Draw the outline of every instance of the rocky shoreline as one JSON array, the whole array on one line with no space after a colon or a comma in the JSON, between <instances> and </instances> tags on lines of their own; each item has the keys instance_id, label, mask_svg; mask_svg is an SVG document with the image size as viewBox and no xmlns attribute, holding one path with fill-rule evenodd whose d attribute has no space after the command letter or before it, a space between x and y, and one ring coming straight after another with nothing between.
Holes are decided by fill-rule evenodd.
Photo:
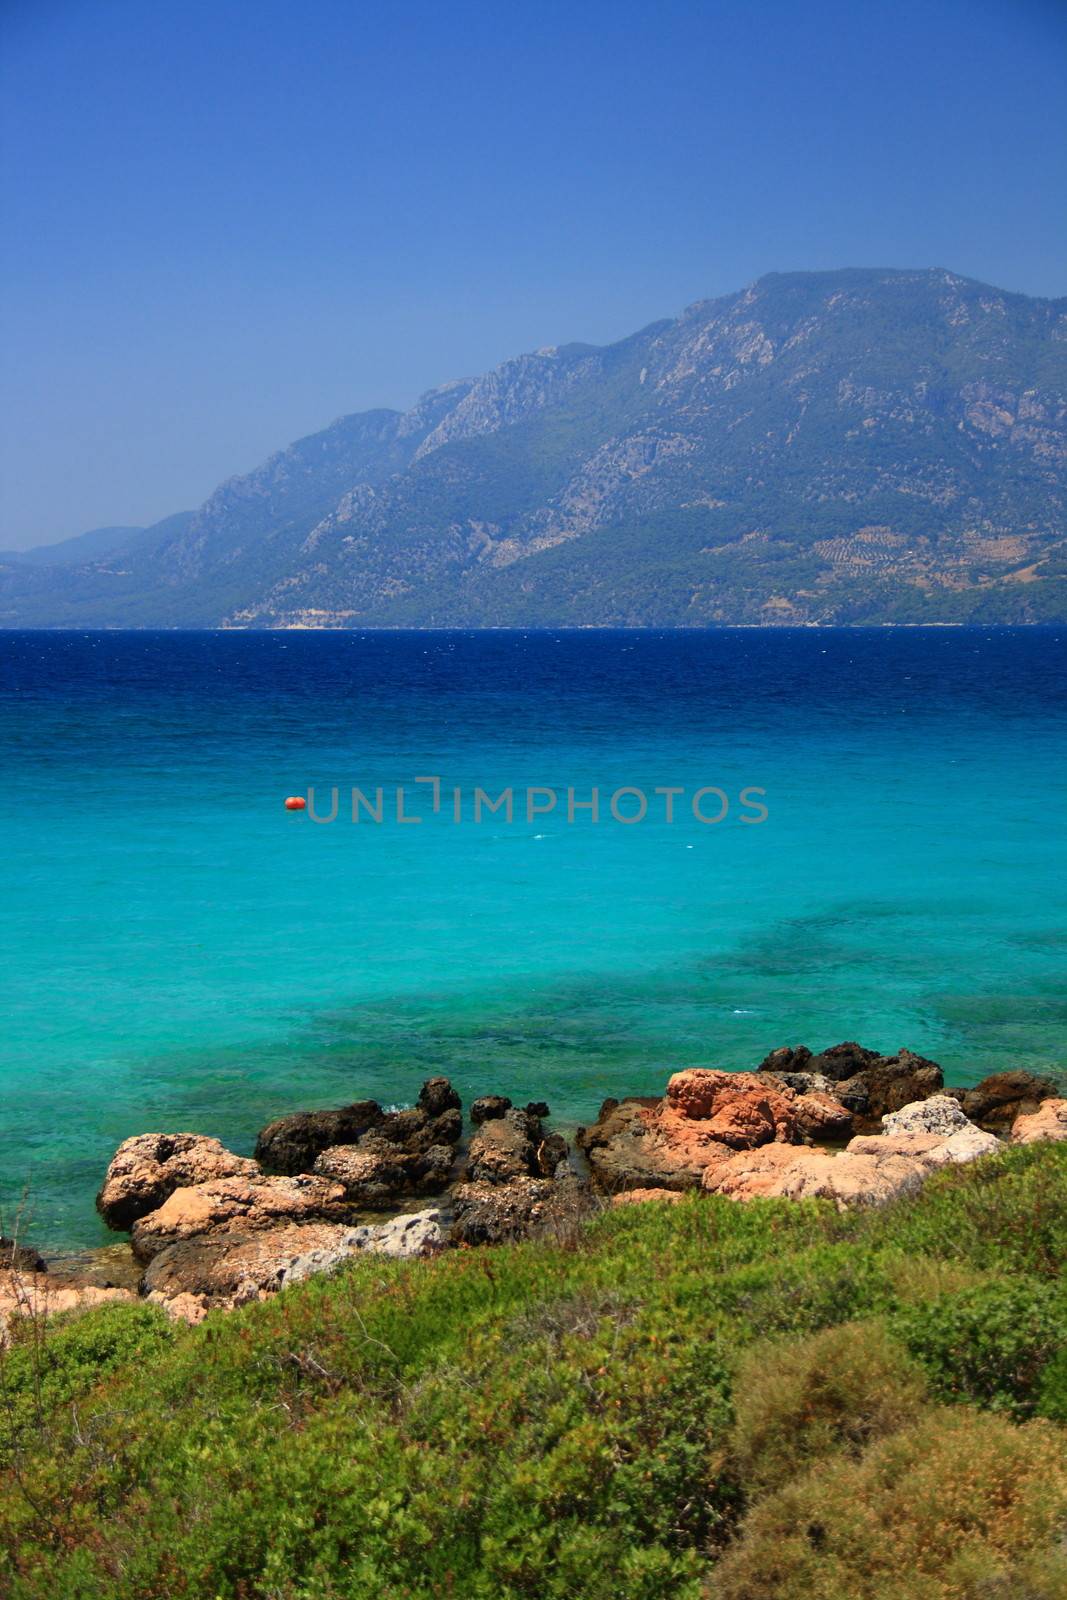
<instances>
[{"instance_id":1,"label":"rocky shoreline","mask_svg":"<svg viewBox=\"0 0 1067 1600\"><path fill-rule=\"evenodd\" d=\"M387 1112L375 1101L282 1116L261 1130L253 1157L239 1157L209 1135L149 1132L124 1141L109 1164L96 1204L108 1227L129 1235L129 1246L50 1266L32 1247L0 1240L0 1333L14 1315L37 1316L141 1296L188 1322L271 1294L364 1252L406 1258L566 1231L600 1204L679 1199L687 1190L742 1201L760 1197L827 1198L839 1206L880 1204L915 1191L936 1168L993 1154L1005 1143L1067 1140L1067 1100L1054 1080L1017 1070L994 1075L973 1088L945 1088L940 1066L906 1049L887 1057L849 1041L816 1054L805 1047L776 1049L751 1073L688 1067L672 1074L662 1098L608 1099L571 1145L546 1127L551 1111L543 1102L516 1108L507 1097L487 1093L470 1103L468 1136L460 1097L446 1077L427 1079L413 1108Z\"/></svg>"}]
</instances>

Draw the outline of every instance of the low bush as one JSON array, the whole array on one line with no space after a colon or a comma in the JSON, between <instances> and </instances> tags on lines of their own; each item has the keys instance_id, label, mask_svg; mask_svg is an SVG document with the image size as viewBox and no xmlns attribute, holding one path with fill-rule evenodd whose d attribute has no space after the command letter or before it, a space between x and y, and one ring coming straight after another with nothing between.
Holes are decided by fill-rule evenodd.
<instances>
[{"instance_id":1,"label":"low bush","mask_svg":"<svg viewBox=\"0 0 1067 1600\"><path fill-rule=\"evenodd\" d=\"M1038 1415L1067 1425L1067 1337L1061 1341L1060 1347L1044 1369L1039 1384L1036 1411Z\"/></svg>"},{"instance_id":2,"label":"low bush","mask_svg":"<svg viewBox=\"0 0 1067 1600\"><path fill-rule=\"evenodd\" d=\"M1032 1415L1038 1403L1044 1372L1067 1334L1067 1302L1062 1291L1040 1279L1001 1278L925 1302L902 1307L891 1319L891 1326L923 1368L938 1399L970 1401L1021 1418Z\"/></svg>"},{"instance_id":3,"label":"low bush","mask_svg":"<svg viewBox=\"0 0 1067 1600\"><path fill-rule=\"evenodd\" d=\"M1006 1267L1019 1274L1057 1279L1067 1258L1067 1145L1021 1146L963 1166L948 1167L933 1175L916 1195L893 1206L884 1216L876 1213L858 1219L860 1231L909 1256L918 1255L954 1261L984 1271L1003 1271Z\"/></svg>"},{"instance_id":4,"label":"low bush","mask_svg":"<svg viewBox=\"0 0 1067 1600\"><path fill-rule=\"evenodd\" d=\"M737 1473L751 1499L778 1487L815 1462L840 1451L856 1457L872 1442L915 1420L926 1400L925 1383L898 1343L877 1322L849 1324L828 1329L800 1341L773 1340L761 1342L745 1355L736 1374L734 1389L735 1421L731 1442Z\"/></svg>"},{"instance_id":5,"label":"low bush","mask_svg":"<svg viewBox=\"0 0 1067 1600\"><path fill-rule=\"evenodd\" d=\"M1062 1537L1067 1515L1067 1463L1062 1432L1046 1422L1018 1426L1006 1419L962 1408L928 1412L919 1422L872 1446L859 1462L836 1457L788 1483L753 1508L738 1543L713 1570L706 1589L708 1600L903 1600L1060 1600L1067 1591L1067 1554Z\"/></svg>"},{"instance_id":6,"label":"low bush","mask_svg":"<svg viewBox=\"0 0 1067 1600\"><path fill-rule=\"evenodd\" d=\"M92 1315L70 1315L47 1325L33 1318L18 1319L13 1328L11 1346L0 1356L0 1463L7 1462L27 1434L39 1435L60 1407L97 1387L110 1373L127 1372L172 1344L175 1331L162 1311L147 1304L115 1303L99 1307Z\"/></svg>"},{"instance_id":7,"label":"low bush","mask_svg":"<svg viewBox=\"0 0 1067 1600\"><path fill-rule=\"evenodd\" d=\"M881 1253L880 1263L889 1295L888 1304L913 1304L960 1292L984 1281L984 1275L977 1269L964 1262L912 1253L890 1251Z\"/></svg>"},{"instance_id":8,"label":"low bush","mask_svg":"<svg viewBox=\"0 0 1067 1600\"><path fill-rule=\"evenodd\" d=\"M853 1243L820 1241L817 1237L804 1251L771 1252L761 1261L710 1277L705 1273L700 1299L707 1306L716 1306L732 1326L745 1328L753 1339L778 1333L804 1335L860 1316L893 1296L877 1254ZM731 1201L717 1201L736 1210L743 1209Z\"/></svg>"}]
</instances>

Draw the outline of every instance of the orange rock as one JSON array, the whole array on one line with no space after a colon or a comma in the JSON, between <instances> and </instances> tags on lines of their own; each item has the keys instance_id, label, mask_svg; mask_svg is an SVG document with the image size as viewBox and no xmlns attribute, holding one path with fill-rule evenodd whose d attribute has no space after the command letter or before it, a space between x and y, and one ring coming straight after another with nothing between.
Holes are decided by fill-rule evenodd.
<instances>
[{"instance_id":1,"label":"orange rock","mask_svg":"<svg viewBox=\"0 0 1067 1600\"><path fill-rule=\"evenodd\" d=\"M284 1221L338 1220L343 1213L345 1196L343 1185L319 1175L269 1177L258 1175L234 1177L177 1189L161 1207L134 1224L130 1241L137 1259L147 1262L165 1246L203 1234L270 1227Z\"/></svg>"},{"instance_id":2,"label":"orange rock","mask_svg":"<svg viewBox=\"0 0 1067 1600\"><path fill-rule=\"evenodd\" d=\"M80 1283L47 1273L24 1273L16 1269L0 1270L0 1345L4 1340L6 1330L14 1318L25 1316L39 1318L76 1310L87 1310L104 1303L115 1301L133 1302L137 1298L131 1291L120 1288L106 1288Z\"/></svg>"},{"instance_id":3,"label":"orange rock","mask_svg":"<svg viewBox=\"0 0 1067 1600\"><path fill-rule=\"evenodd\" d=\"M807 1147L768 1145L756 1150L740 1152L705 1173L702 1186L706 1192L744 1201L759 1197L806 1198L829 1198L842 1209L849 1204L880 1204L919 1187L927 1170L917 1159L888 1153L883 1157L845 1153L837 1155Z\"/></svg>"},{"instance_id":4,"label":"orange rock","mask_svg":"<svg viewBox=\"0 0 1067 1600\"><path fill-rule=\"evenodd\" d=\"M1048 1098L1034 1112L1017 1116L1012 1126L1011 1139L1012 1144L1028 1144L1038 1142L1059 1142L1067 1140L1067 1098Z\"/></svg>"},{"instance_id":5,"label":"orange rock","mask_svg":"<svg viewBox=\"0 0 1067 1600\"><path fill-rule=\"evenodd\" d=\"M791 1090L752 1073L733 1073L695 1067L675 1074L668 1082L665 1111L672 1111L686 1119L703 1123L710 1137L733 1148L749 1149L771 1142L791 1143L797 1135L796 1094Z\"/></svg>"},{"instance_id":6,"label":"orange rock","mask_svg":"<svg viewBox=\"0 0 1067 1600\"><path fill-rule=\"evenodd\" d=\"M682 1200L684 1194L680 1191L658 1188L642 1188L622 1192L613 1196L611 1204L615 1206L632 1203L640 1203L662 1201L672 1203Z\"/></svg>"},{"instance_id":7,"label":"orange rock","mask_svg":"<svg viewBox=\"0 0 1067 1600\"><path fill-rule=\"evenodd\" d=\"M195 1325L203 1321L212 1307L207 1298L184 1292L168 1299L151 1291L146 1297L149 1302L159 1305L173 1320Z\"/></svg>"},{"instance_id":8,"label":"orange rock","mask_svg":"<svg viewBox=\"0 0 1067 1600\"><path fill-rule=\"evenodd\" d=\"M833 1096L823 1091L815 1091L797 1096L794 1107L798 1127L803 1134L814 1140L844 1140L852 1132L853 1122L852 1112Z\"/></svg>"},{"instance_id":9,"label":"orange rock","mask_svg":"<svg viewBox=\"0 0 1067 1600\"><path fill-rule=\"evenodd\" d=\"M633 1100L606 1102L596 1123L576 1134L576 1141L587 1156L596 1182L608 1192L646 1188L696 1188L707 1165L729 1155L729 1148L714 1138L707 1124L688 1119L659 1101Z\"/></svg>"},{"instance_id":10,"label":"orange rock","mask_svg":"<svg viewBox=\"0 0 1067 1600\"><path fill-rule=\"evenodd\" d=\"M218 1179L259 1173L258 1162L235 1155L214 1138L192 1133L147 1133L124 1140L109 1165L96 1205L109 1227L124 1230L163 1204L176 1189Z\"/></svg>"},{"instance_id":11,"label":"orange rock","mask_svg":"<svg viewBox=\"0 0 1067 1600\"><path fill-rule=\"evenodd\" d=\"M577 1142L586 1153L596 1181L608 1191L656 1188L680 1190L699 1186L704 1170L728 1158L732 1149L749 1148L776 1141L789 1142L797 1137L796 1094L766 1077L694 1067L672 1075L663 1101L636 1099L605 1102L596 1124L578 1131Z\"/></svg>"}]
</instances>

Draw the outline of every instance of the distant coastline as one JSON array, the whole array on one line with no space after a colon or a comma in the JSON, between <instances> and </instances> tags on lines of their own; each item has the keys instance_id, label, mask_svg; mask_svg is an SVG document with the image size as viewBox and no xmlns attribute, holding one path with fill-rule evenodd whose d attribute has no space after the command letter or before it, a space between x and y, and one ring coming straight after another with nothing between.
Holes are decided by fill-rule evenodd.
<instances>
[{"instance_id":1,"label":"distant coastline","mask_svg":"<svg viewBox=\"0 0 1067 1600\"><path fill-rule=\"evenodd\" d=\"M615 633L641 635L690 635L744 632L779 634L791 632L872 632L890 630L968 630L984 633L1062 629L1067 623L1067 615L1061 620L1011 622L905 621L662 624L574 623L525 625L512 624L454 625L361 624L348 626L318 626L296 623L257 626L230 624L215 626L100 625L0 625L0 634L168 634L172 635L275 634L289 633L335 635L379 634L386 635L527 635Z\"/></svg>"},{"instance_id":2,"label":"distant coastline","mask_svg":"<svg viewBox=\"0 0 1067 1600\"><path fill-rule=\"evenodd\" d=\"M404 414L387 408L352 414L282 449L251 473L225 481L204 504L143 529L99 528L40 552L0 558L0 626L373 628L596 627L1016 625L1067 620L1067 431L1061 397L1067 390L1067 346L1061 333L1067 302L1011 294L942 269L770 273L737 293L699 302L610 346L550 345L428 392Z\"/></svg>"}]
</instances>

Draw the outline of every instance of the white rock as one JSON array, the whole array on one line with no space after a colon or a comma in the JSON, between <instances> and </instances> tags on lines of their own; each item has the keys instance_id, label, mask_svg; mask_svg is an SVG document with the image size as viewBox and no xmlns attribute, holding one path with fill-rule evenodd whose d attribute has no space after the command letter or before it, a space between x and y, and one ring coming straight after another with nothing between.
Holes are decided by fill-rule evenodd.
<instances>
[{"instance_id":1,"label":"white rock","mask_svg":"<svg viewBox=\"0 0 1067 1600\"><path fill-rule=\"evenodd\" d=\"M846 1154L872 1157L877 1161L887 1161L893 1157L906 1157L917 1162L928 1171L949 1164L962 1164L994 1152L1001 1148L1001 1143L995 1135L986 1132L965 1121L965 1126L944 1137L920 1130L857 1136L846 1147Z\"/></svg>"},{"instance_id":2,"label":"white rock","mask_svg":"<svg viewBox=\"0 0 1067 1600\"><path fill-rule=\"evenodd\" d=\"M349 1241L352 1248L400 1258L418 1255L429 1249L440 1247L444 1242L440 1211L434 1207L419 1212L400 1215L382 1224L362 1226L352 1230Z\"/></svg>"},{"instance_id":3,"label":"white rock","mask_svg":"<svg viewBox=\"0 0 1067 1600\"><path fill-rule=\"evenodd\" d=\"M948 1161L960 1164L965 1163L996 1152L1001 1148L1001 1141L993 1134L971 1124L952 1134L944 1140L943 1147Z\"/></svg>"},{"instance_id":4,"label":"white rock","mask_svg":"<svg viewBox=\"0 0 1067 1600\"><path fill-rule=\"evenodd\" d=\"M948 1136L973 1127L956 1100L946 1095L934 1095L925 1100L914 1102L893 1113L887 1113L883 1119L883 1131L889 1135L909 1133L927 1133L942 1136Z\"/></svg>"},{"instance_id":5,"label":"white rock","mask_svg":"<svg viewBox=\"0 0 1067 1600\"><path fill-rule=\"evenodd\" d=\"M331 1271L353 1256L362 1253L382 1254L394 1258L410 1258L442 1246L444 1242L439 1210L432 1208L420 1212L400 1215L382 1224L364 1225L347 1230L334 1246L311 1251L293 1258L284 1268L279 1278L279 1287L302 1280L321 1272Z\"/></svg>"}]
</instances>

